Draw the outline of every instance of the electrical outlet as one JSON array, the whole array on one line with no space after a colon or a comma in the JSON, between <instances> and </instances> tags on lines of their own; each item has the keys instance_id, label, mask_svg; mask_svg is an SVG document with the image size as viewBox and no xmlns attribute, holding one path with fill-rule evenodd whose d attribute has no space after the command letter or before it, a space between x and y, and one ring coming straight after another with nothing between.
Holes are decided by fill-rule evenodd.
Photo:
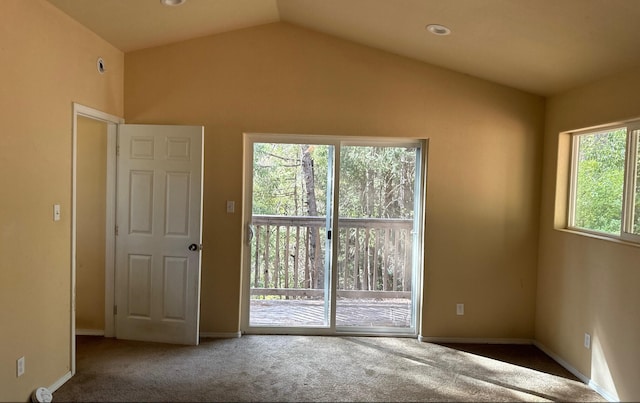
<instances>
[{"instance_id":1,"label":"electrical outlet","mask_svg":"<svg viewBox=\"0 0 640 403\"><path fill-rule=\"evenodd\" d=\"M16 369L17 377L19 377L23 375L25 371L25 356L21 357L16 361Z\"/></svg>"},{"instance_id":2,"label":"electrical outlet","mask_svg":"<svg viewBox=\"0 0 640 403\"><path fill-rule=\"evenodd\" d=\"M585 333L584 336L584 347L588 349L590 349L591 341L591 337L589 333Z\"/></svg>"},{"instance_id":3,"label":"electrical outlet","mask_svg":"<svg viewBox=\"0 0 640 403\"><path fill-rule=\"evenodd\" d=\"M464 304L457 304L456 307L456 314L459 315L464 315Z\"/></svg>"}]
</instances>

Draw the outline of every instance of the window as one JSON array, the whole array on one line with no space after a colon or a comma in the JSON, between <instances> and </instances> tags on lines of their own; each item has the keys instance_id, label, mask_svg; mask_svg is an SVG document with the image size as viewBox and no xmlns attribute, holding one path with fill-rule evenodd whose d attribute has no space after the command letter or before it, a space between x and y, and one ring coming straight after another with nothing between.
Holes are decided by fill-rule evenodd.
<instances>
[{"instance_id":1,"label":"window","mask_svg":"<svg viewBox=\"0 0 640 403\"><path fill-rule=\"evenodd\" d=\"M632 241L640 242L640 190L638 148L639 148L640 121L608 127L602 129L572 133L572 161L569 212L569 228L580 231L595 233Z\"/></svg>"}]
</instances>

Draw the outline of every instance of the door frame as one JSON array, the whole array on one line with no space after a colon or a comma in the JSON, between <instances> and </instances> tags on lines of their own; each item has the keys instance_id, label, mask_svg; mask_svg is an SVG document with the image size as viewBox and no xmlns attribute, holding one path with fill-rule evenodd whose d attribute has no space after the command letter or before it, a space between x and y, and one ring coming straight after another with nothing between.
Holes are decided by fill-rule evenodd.
<instances>
[{"instance_id":1,"label":"door frame","mask_svg":"<svg viewBox=\"0 0 640 403\"><path fill-rule=\"evenodd\" d=\"M428 167L428 156L429 138L350 136L332 135L257 133L243 133L243 183L242 214L241 280L240 317L241 334L312 334L316 335L418 337L421 332L425 269L426 199ZM412 293L412 305L414 320L414 327L411 332L398 332L393 329L353 329L337 328L335 322L337 277L334 272L338 258L336 253L332 253L331 264L331 274L329 288L330 322L328 327L253 327L249 326L250 304L250 273L252 229L253 163L253 142L276 142L296 144L327 144L335 147L334 175L333 204L332 232L338 235L338 201L341 146L352 145L386 146L408 143L420 143L420 162L416 169L420 174L416 184L419 190L418 197L414 202L415 215L414 220L420 224L414 242L416 246L414 259L413 282L415 287ZM338 236L333 236L331 242L332 250L337 251Z\"/></svg>"},{"instance_id":2,"label":"door frame","mask_svg":"<svg viewBox=\"0 0 640 403\"><path fill-rule=\"evenodd\" d=\"M78 117L83 117L107 123L107 142L106 215L105 229L106 233L105 258L105 318L104 333L105 337L114 337L114 319L113 315L114 297L115 232L115 214L116 154L117 126L124 123L124 119L75 102L72 105L72 191L71 214L71 289L70 297L71 309L70 328L71 338L71 375L76 374L76 328L75 324L76 314L76 266L77 232L77 157Z\"/></svg>"}]
</instances>

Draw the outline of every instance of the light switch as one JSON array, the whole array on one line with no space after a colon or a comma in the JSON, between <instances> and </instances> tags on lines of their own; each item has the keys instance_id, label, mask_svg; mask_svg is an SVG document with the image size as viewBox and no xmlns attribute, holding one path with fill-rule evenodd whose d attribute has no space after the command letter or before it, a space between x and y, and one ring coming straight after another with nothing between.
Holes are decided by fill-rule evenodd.
<instances>
[{"instance_id":1,"label":"light switch","mask_svg":"<svg viewBox=\"0 0 640 403\"><path fill-rule=\"evenodd\" d=\"M226 204L226 212L229 213L234 213L235 209L235 202L233 201L227 201Z\"/></svg>"},{"instance_id":2,"label":"light switch","mask_svg":"<svg viewBox=\"0 0 640 403\"><path fill-rule=\"evenodd\" d=\"M54 204L53 209L53 220L56 221L60 221L61 217L61 209L60 204Z\"/></svg>"}]
</instances>

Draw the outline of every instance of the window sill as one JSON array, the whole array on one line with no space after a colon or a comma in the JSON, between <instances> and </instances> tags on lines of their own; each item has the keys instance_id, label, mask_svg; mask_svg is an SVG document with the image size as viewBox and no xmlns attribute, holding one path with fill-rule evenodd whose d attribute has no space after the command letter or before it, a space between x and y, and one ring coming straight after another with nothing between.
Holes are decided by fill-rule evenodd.
<instances>
[{"instance_id":1,"label":"window sill","mask_svg":"<svg viewBox=\"0 0 640 403\"><path fill-rule=\"evenodd\" d=\"M640 244L633 242L621 239L617 237L611 236L602 235L586 232L565 228L555 228L556 231L567 233L600 240L633 247L640 248Z\"/></svg>"}]
</instances>

